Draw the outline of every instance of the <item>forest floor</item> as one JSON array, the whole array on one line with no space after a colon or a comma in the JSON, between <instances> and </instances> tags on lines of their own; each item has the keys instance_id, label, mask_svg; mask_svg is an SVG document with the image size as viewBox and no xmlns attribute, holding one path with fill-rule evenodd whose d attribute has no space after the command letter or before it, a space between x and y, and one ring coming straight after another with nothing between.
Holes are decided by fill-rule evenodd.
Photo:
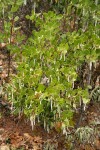
<instances>
[{"instance_id":1,"label":"forest floor","mask_svg":"<svg viewBox=\"0 0 100 150\"><path fill-rule=\"evenodd\" d=\"M16 115L16 117L11 114L9 108L9 104L1 98L0 99L0 150L100 150L100 104L96 103L88 106L81 119L80 123L78 127L90 127L94 130L95 128L95 132L91 133L89 138L88 141L84 141L84 137L81 141L79 139L75 137L75 133L77 129L74 129L74 132L71 133L72 139L73 140L67 140L69 139L60 132L62 131L57 132L54 128L48 134L43 128L43 127L38 124L35 126L33 132L29 121L27 121L23 116L19 119ZM4 71L0 74L0 87L2 87L2 82L6 82L7 74L8 70L7 69L8 59L8 54L4 51L0 51L0 69ZM80 116L80 115L79 111L74 117L75 124L77 124L79 120Z\"/></svg>"}]
</instances>

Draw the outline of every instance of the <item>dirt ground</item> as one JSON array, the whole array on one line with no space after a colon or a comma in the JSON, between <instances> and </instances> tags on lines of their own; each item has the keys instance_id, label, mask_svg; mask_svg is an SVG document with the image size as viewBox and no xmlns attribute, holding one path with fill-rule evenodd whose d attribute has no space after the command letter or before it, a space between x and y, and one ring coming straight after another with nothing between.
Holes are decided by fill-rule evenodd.
<instances>
[{"instance_id":1,"label":"dirt ground","mask_svg":"<svg viewBox=\"0 0 100 150\"><path fill-rule=\"evenodd\" d=\"M8 147L8 150L31 150L70 150L70 148L68 146L69 144L65 136L61 133L57 133L57 131L53 129L48 134L43 128L43 127L37 124L34 128L33 132L29 121L23 117L19 119L18 117L12 116L9 112L8 108L4 106L0 108L0 145L2 146L0 150L6 150ZM80 125L81 126L89 126L93 123L92 122L98 119L100 122L100 111L98 106L97 103L94 107L94 105L89 107L86 113L84 114L83 119ZM99 132L99 136L95 136L93 143L89 143L85 144L76 140L74 140L74 149L77 150L100 150L100 134ZM77 114L74 119L77 123L78 117L79 119L79 114ZM98 124L98 129L99 127L98 133L100 130L100 124ZM2 147L5 147L6 145L6 149L2 149ZM75 134L71 135L74 136L74 135Z\"/></svg>"}]
</instances>

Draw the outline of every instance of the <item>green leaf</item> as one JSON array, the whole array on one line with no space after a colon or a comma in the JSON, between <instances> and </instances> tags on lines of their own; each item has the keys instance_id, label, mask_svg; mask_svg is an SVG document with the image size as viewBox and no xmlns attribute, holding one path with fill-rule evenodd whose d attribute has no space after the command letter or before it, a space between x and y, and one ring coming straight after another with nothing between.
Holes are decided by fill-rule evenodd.
<instances>
[{"instance_id":1,"label":"green leaf","mask_svg":"<svg viewBox=\"0 0 100 150\"><path fill-rule=\"evenodd\" d=\"M19 20L19 17L17 15L14 19L15 22Z\"/></svg>"}]
</instances>

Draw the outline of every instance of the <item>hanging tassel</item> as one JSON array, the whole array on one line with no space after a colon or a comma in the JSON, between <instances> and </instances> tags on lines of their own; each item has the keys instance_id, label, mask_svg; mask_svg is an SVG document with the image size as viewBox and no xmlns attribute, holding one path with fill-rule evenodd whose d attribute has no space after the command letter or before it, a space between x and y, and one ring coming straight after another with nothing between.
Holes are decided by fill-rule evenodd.
<instances>
[{"instance_id":1,"label":"hanging tassel","mask_svg":"<svg viewBox=\"0 0 100 150\"><path fill-rule=\"evenodd\" d=\"M4 19L4 12L5 14L4 8L4 6L2 10L3 17Z\"/></svg>"},{"instance_id":2,"label":"hanging tassel","mask_svg":"<svg viewBox=\"0 0 100 150\"><path fill-rule=\"evenodd\" d=\"M58 75L58 83L60 81L60 77Z\"/></svg>"},{"instance_id":3,"label":"hanging tassel","mask_svg":"<svg viewBox=\"0 0 100 150\"><path fill-rule=\"evenodd\" d=\"M24 5L28 4L27 3L27 0L24 0Z\"/></svg>"},{"instance_id":4,"label":"hanging tassel","mask_svg":"<svg viewBox=\"0 0 100 150\"><path fill-rule=\"evenodd\" d=\"M95 60L94 64L95 70L96 68L96 64L97 64Z\"/></svg>"},{"instance_id":5,"label":"hanging tassel","mask_svg":"<svg viewBox=\"0 0 100 150\"><path fill-rule=\"evenodd\" d=\"M44 129L46 129L46 122L44 118Z\"/></svg>"},{"instance_id":6,"label":"hanging tassel","mask_svg":"<svg viewBox=\"0 0 100 150\"><path fill-rule=\"evenodd\" d=\"M50 132L49 125L47 125L47 132L49 133Z\"/></svg>"},{"instance_id":7,"label":"hanging tassel","mask_svg":"<svg viewBox=\"0 0 100 150\"><path fill-rule=\"evenodd\" d=\"M36 12L36 2L34 2L34 7L33 5L34 11L34 16Z\"/></svg>"},{"instance_id":8,"label":"hanging tassel","mask_svg":"<svg viewBox=\"0 0 100 150\"><path fill-rule=\"evenodd\" d=\"M31 115L30 119L32 130L34 129L34 125L33 120L34 122L34 117L32 116Z\"/></svg>"},{"instance_id":9,"label":"hanging tassel","mask_svg":"<svg viewBox=\"0 0 100 150\"><path fill-rule=\"evenodd\" d=\"M64 52L64 62L66 59L66 54Z\"/></svg>"},{"instance_id":10,"label":"hanging tassel","mask_svg":"<svg viewBox=\"0 0 100 150\"><path fill-rule=\"evenodd\" d=\"M11 112L13 109L13 101L11 104Z\"/></svg>"},{"instance_id":11,"label":"hanging tassel","mask_svg":"<svg viewBox=\"0 0 100 150\"><path fill-rule=\"evenodd\" d=\"M53 107L52 104L53 106L52 102L53 103L51 98L51 112Z\"/></svg>"},{"instance_id":12,"label":"hanging tassel","mask_svg":"<svg viewBox=\"0 0 100 150\"><path fill-rule=\"evenodd\" d=\"M34 125L34 127L36 123L35 120L35 115L34 117L34 121L33 119Z\"/></svg>"},{"instance_id":13,"label":"hanging tassel","mask_svg":"<svg viewBox=\"0 0 100 150\"><path fill-rule=\"evenodd\" d=\"M34 66L36 62L36 59L34 59Z\"/></svg>"},{"instance_id":14,"label":"hanging tassel","mask_svg":"<svg viewBox=\"0 0 100 150\"><path fill-rule=\"evenodd\" d=\"M95 4L98 5L98 0L95 0Z\"/></svg>"},{"instance_id":15,"label":"hanging tassel","mask_svg":"<svg viewBox=\"0 0 100 150\"><path fill-rule=\"evenodd\" d=\"M42 58L42 54L40 54L40 61Z\"/></svg>"},{"instance_id":16,"label":"hanging tassel","mask_svg":"<svg viewBox=\"0 0 100 150\"><path fill-rule=\"evenodd\" d=\"M83 7L83 17L85 15L85 11Z\"/></svg>"},{"instance_id":17,"label":"hanging tassel","mask_svg":"<svg viewBox=\"0 0 100 150\"><path fill-rule=\"evenodd\" d=\"M53 1L51 0L50 5L52 5Z\"/></svg>"},{"instance_id":18,"label":"hanging tassel","mask_svg":"<svg viewBox=\"0 0 100 150\"><path fill-rule=\"evenodd\" d=\"M54 60L54 66L56 64L56 60Z\"/></svg>"},{"instance_id":19,"label":"hanging tassel","mask_svg":"<svg viewBox=\"0 0 100 150\"><path fill-rule=\"evenodd\" d=\"M82 104L82 97L80 97L80 101L79 99L80 107Z\"/></svg>"},{"instance_id":20,"label":"hanging tassel","mask_svg":"<svg viewBox=\"0 0 100 150\"><path fill-rule=\"evenodd\" d=\"M21 82L19 78L19 89L21 89Z\"/></svg>"},{"instance_id":21,"label":"hanging tassel","mask_svg":"<svg viewBox=\"0 0 100 150\"><path fill-rule=\"evenodd\" d=\"M54 120L56 120L56 115L54 113Z\"/></svg>"},{"instance_id":22,"label":"hanging tassel","mask_svg":"<svg viewBox=\"0 0 100 150\"><path fill-rule=\"evenodd\" d=\"M67 134L66 127L64 123L62 123L63 134L66 135Z\"/></svg>"},{"instance_id":23,"label":"hanging tassel","mask_svg":"<svg viewBox=\"0 0 100 150\"><path fill-rule=\"evenodd\" d=\"M42 102L42 101L40 98L40 106Z\"/></svg>"},{"instance_id":24,"label":"hanging tassel","mask_svg":"<svg viewBox=\"0 0 100 150\"><path fill-rule=\"evenodd\" d=\"M59 106L58 105L58 109L59 119L61 116L61 111Z\"/></svg>"},{"instance_id":25,"label":"hanging tassel","mask_svg":"<svg viewBox=\"0 0 100 150\"><path fill-rule=\"evenodd\" d=\"M74 89L74 80L72 84L72 89Z\"/></svg>"},{"instance_id":26,"label":"hanging tassel","mask_svg":"<svg viewBox=\"0 0 100 150\"><path fill-rule=\"evenodd\" d=\"M60 59L61 61L62 59L62 54L61 52Z\"/></svg>"},{"instance_id":27,"label":"hanging tassel","mask_svg":"<svg viewBox=\"0 0 100 150\"><path fill-rule=\"evenodd\" d=\"M66 133L66 128L64 126L63 131L64 136Z\"/></svg>"},{"instance_id":28,"label":"hanging tassel","mask_svg":"<svg viewBox=\"0 0 100 150\"><path fill-rule=\"evenodd\" d=\"M37 117L38 120L38 124L40 122L39 115L38 118Z\"/></svg>"},{"instance_id":29,"label":"hanging tassel","mask_svg":"<svg viewBox=\"0 0 100 150\"><path fill-rule=\"evenodd\" d=\"M52 75L50 75L50 80L52 83Z\"/></svg>"},{"instance_id":30,"label":"hanging tassel","mask_svg":"<svg viewBox=\"0 0 100 150\"><path fill-rule=\"evenodd\" d=\"M13 91L13 87L12 90L11 95L13 101L14 98Z\"/></svg>"},{"instance_id":31,"label":"hanging tassel","mask_svg":"<svg viewBox=\"0 0 100 150\"><path fill-rule=\"evenodd\" d=\"M86 104L84 103L83 111L84 110L85 112L86 108Z\"/></svg>"},{"instance_id":32,"label":"hanging tassel","mask_svg":"<svg viewBox=\"0 0 100 150\"><path fill-rule=\"evenodd\" d=\"M92 69L92 61L91 63L90 61L89 66L90 72Z\"/></svg>"},{"instance_id":33,"label":"hanging tassel","mask_svg":"<svg viewBox=\"0 0 100 150\"><path fill-rule=\"evenodd\" d=\"M70 76L69 75L67 79L69 83L70 80Z\"/></svg>"}]
</instances>

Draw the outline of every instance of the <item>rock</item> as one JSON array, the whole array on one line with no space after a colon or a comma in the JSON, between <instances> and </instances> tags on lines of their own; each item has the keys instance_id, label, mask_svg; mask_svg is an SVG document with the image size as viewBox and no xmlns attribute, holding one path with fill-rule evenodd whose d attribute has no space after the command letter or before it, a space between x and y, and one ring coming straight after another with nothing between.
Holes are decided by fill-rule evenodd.
<instances>
[{"instance_id":1,"label":"rock","mask_svg":"<svg viewBox=\"0 0 100 150\"><path fill-rule=\"evenodd\" d=\"M3 141L3 139L1 135L0 136L0 141Z\"/></svg>"},{"instance_id":2,"label":"rock","mask_svg":"<svg viewBox=\"0 0 100 150\"><path fill-rule=\"evenodd\" d=\"M0 66L2 66L3 62L4 61L0 60Z\"/></svg>"},{"instance_id":3,"label":"rock","mask_svg":"<svg viewBox=\"0 0 100 150\"><path fill-rule=\"evenodd\" d=\"M25 133L23 134L25 139L30 140L32 141L33 139L34 138L27 133Z\"/></svg>"},{"instance_id":4,"label":"rock","mask_svg":"<svg viewBox=\"0 0 100 150\"><path fill-rule=\"evenodd\" d=\"M4 133L4 129L2 128L0 128L0 135Z\"/></svg>"},{"instance_id":5,"label":"rock","mask_svg":"<svg viewBox=\"0 0 100 150\"><path fill-rule=\"evenodd\" d=\"M10 150L9 146L5 145L1 145L3 146L0 146L0 150Z\"/></svg>"}]
</instances>

